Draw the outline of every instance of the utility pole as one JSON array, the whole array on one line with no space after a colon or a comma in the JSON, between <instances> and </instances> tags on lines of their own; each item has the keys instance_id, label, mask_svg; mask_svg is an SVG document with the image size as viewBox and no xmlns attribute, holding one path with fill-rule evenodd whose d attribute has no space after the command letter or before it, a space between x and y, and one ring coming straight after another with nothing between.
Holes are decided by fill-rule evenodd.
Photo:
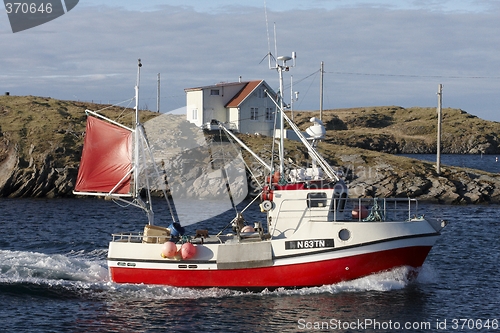
<instances>
[{"instance_id":1,"label":"utility pole","mask_svg":"<svg viewBox=\"0 0 500 333\"><path fill-rule=\"evenodd\" d=\"M293 101L294 103L293 96L293 75L291 75L290 78L290 105L291 117L292 121L294 120L293 107Z\"/></svg>"},{"instance_id":2,"label":"utility pole","mask_svg":"<svg viewBox=\"0 0 500 333\"><path fill-rule=\"evenodd\" d=\"M442 91L443 85L439 83L438 90L438 103L437 112L438 116L437 133L437 153L436 170L438 175L442 174L441 173L441 169L440 167L441 161L441 133L442 111Z\"/></svg>"},{"instance_id":3,"label":"utility pole","mask_svg":"<svg viewBox=\"0 0 500 333\"><path fill-rule=\"evenodd\" d=\"M294 102L298 101L299 93L298 91L293 92L293 75L291 75L291 87L290 96L291 100L290 104L291 116L292 121L294 120L294 116L293 107Z\"/></svg>"},{"instance_id":4,"label":"utility pole","mask_svg":"<svg viewBox=\"0 0 500 333\"><path fill-rule=\"evenodd\" d=\"M160 113L160 73L158 73L157 76L157 112Z\"/></svg>"},{"instance_id":5,"label":"utility pole","mask_svg":"<svg viewBox=\"0 0 500 333\"><path fill-rule=\"evenodd\" d=\"M320 98L319 113L320 113L319 117L322 122L323 104L323 81L324 67L324 63L325 62L321 61L320 66Z\"/></svg>"}]
</instances>

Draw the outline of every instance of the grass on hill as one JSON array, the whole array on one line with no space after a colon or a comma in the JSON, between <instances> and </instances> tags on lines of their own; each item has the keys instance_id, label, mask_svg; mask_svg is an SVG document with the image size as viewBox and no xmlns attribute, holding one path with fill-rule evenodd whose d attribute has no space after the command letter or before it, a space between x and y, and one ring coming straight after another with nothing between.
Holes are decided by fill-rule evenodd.
<instances>
[{"instance_id":1,"label":"grass on hill","mask_svg":"<svg viewBox=\"0 0 500 333\"><path fill-rule=\"evenodd\" d=\"M368 137L389 137L396 142L411 141L432 146L436 146L437 138L437 108L426 108L420 107L404 108L396 106L387 107L373 107L330 110L323 111L323 121L327 130L327 139L337 143L341 138L343 143ZM464 142L470 141L470 145L484 143L493 138L497 138L500 134L500 122L486 121L459 109L444 108L442 112L442 142L443 146L453 147ZM319 111L312 112L294 112L294 120L303 131L312 124L308 121L312 117L319 117Z\"/></svg>"}]
</instances>

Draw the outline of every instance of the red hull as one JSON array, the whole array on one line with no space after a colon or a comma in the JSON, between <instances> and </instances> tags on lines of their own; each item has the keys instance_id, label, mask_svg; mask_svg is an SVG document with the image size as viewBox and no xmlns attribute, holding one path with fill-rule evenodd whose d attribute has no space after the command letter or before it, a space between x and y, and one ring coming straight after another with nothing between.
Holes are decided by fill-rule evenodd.
<instances>
[{"instance_id":1,"label":"red hull","mask_svg":"<svg viewBox=\"0 0 500 333\"><path fill-rule=\"evenodd\" d=\"M179 287L215 287L238 288L266 288L289 287L305 287L326 285L354 279L401 266L408 266L416 268L421 267L432 246L416 246L382 251L335 259L306 263L257 268L222 270L187 269L183 270L161 269L148 269L117 267L110 267L110 275L113 282L120 283L138 283L167 285Z\"/></svg>"}]
</instances>

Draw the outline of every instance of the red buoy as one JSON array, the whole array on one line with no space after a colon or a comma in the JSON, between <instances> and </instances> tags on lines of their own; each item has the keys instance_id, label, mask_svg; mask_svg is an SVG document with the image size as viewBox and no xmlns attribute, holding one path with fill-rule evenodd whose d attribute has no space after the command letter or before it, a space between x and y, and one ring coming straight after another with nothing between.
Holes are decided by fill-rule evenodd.
<instances>
[{"instance_id":1,"label":"red buoy","mask_svg":"<svg viewBox=\"0 0 500 333\"><path fill-rule=\"evenodd\" d=\"M182 259L189 259L193 258L196 254L196 247L191 243L187 242L182 245L180 251Z\"/></svg>"},{"instance_id":2,"label":"red buoy","mask_svg":"<svg viewBox=\"0 0 500 333\"><path fill-rule=\"evenodd\" d=\"M352 211L352 218L355 219L365 219L369 214L368 209L364 206L356 206Z\"/></svg>"},{"instance_id":3,"label":"red buoy","mask_svg":"<svg viewBox=\"0 0 500 333\"><path fill-rule=\"evenodd\" d=\"M166 241L162 246L161 255L164 258L172 258L176 255L177 251L177 247L176 244L170 241Z\"/></svg>"}]
</instances>

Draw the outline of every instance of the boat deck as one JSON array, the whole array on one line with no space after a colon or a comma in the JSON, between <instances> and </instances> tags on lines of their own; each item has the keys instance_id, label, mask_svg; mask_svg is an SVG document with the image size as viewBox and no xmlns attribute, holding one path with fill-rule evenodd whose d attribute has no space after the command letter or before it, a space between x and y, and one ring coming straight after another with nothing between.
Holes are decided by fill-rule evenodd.
<instances>
[{"instance_id":1,"label":"boat deck","mask_svg":"<svg viewBox=\"0 0 500 333\"><path fill-rule=\"evenodd\" d=\"M415 221L423 218L423 216L418 216L418 203L416 199L404 198L378 199L356 198L339 199L329 200L321 198L310 205L310 213L308 217L310 221L315 221L314 210L329 209L332 213L332 219L322 222L338 222L342 223L357 222L390 222ZM164 227L146 225L143 232L125 232L112 234L112 242L118 242L145 243L163 243L171 239L170 230ZM190 242L197 244L218 244L244 242L257 242L271 238L270 234L261 232L253 232L206 235L205 237L190 237ZM289 213L294 213L293 209L284 212Z\"/></svg>"}]
</instances>

